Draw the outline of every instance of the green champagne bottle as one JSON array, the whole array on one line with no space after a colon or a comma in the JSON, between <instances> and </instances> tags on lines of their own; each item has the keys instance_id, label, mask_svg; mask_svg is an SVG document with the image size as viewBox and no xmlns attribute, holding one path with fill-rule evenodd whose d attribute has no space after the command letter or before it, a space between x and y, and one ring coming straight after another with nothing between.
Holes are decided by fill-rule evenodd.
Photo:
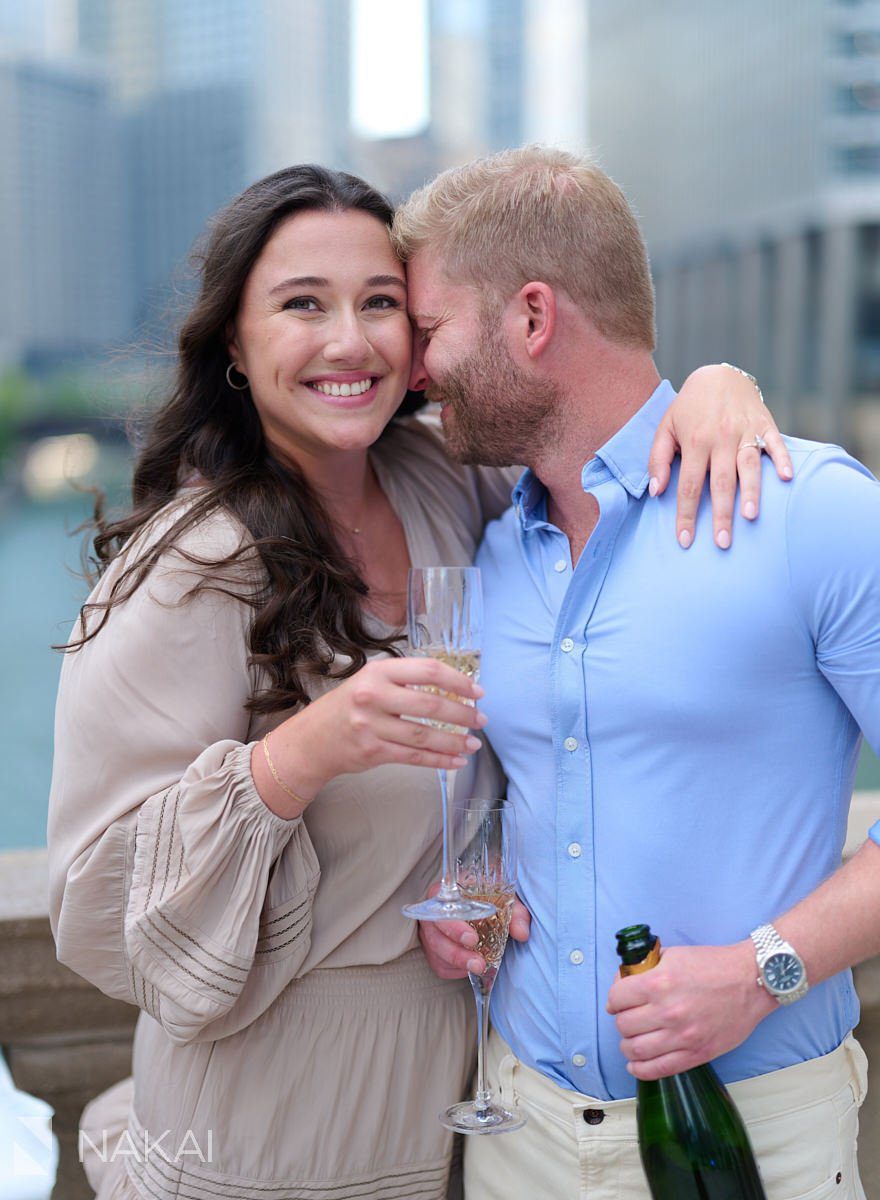
<instances>
[{"instance_id":1,"label":"green champagne bottle","mask_svg":"<svg viewBox=\"0 0 880 1200\"><path fill-rule=\"evenodd\" d=\"M742 1118L711 1065L707 1063L669 1077L653 1081L637 1081L637 1123L641 1159L653 1200L767 1200ZM647 925L633 925L616 933L622 975L637 974L655 967L660 959L660 944Z\"/></svg>"}]
</instances>

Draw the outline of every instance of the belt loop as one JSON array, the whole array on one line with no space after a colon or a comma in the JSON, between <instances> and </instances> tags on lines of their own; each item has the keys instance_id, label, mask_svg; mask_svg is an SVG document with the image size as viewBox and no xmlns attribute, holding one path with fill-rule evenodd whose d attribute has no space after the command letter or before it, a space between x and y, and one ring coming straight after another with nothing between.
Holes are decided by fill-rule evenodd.
<instances>
[{"instance_id":1,"label":"belt loop","mask_svg":"<svg viewBox=\"0 0 880 1200\"><path fill-rule=\"evenodd\" d=\"M851 1032L844 1040L844 1045L852 1078L856 1092L856 1099L859 1105L863 1104L867 1093L868 1059L860 1043Z\"/></svg>"},{"instance_id":2,"label":"belt loop","mask_svg":"<svg viewBox=\"0 0 880 1200\"><path fill-rule=\"evenodd\" d=\"M504 1106L509 1108L515 1106L517 1102L514 1089L513 1076L518 1063L517 1058L511 1051L504 1055L499 1064L498 1073L498 1082L501 1101Z\"/></svg>"}]
</instances>

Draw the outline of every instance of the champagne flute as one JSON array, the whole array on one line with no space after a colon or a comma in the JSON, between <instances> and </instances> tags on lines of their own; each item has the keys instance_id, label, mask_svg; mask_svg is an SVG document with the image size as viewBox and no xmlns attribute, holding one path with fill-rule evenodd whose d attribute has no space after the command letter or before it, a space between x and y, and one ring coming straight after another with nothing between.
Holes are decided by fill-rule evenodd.
<instances>
[{"instance_id":1,"label":"champagne flute","mask_svg":"<svg viewBox=\"0 0 880 1200\"><path fill-rule=\"evenodd\" d=\"M480 648L482 632L482 594L479 568L435 566L410 569L408 583L408 631L411 651L416 655L438 659L476 681L479 674ZM467 920L490 916L495 910L490 904L467 900L461 896L451 864L451 814L448 799L447 770L439 769L443 819L442 875L440 889L435 897L404 906L404 914L416 920ZM439 722L430 722L439 728L463 732L463 728ZM447 693L452 698L474 703Z\"/></svg>"},{"instance_id":2,"label":"champagne flute","mask_svg":"<svg viewBox=\"0 0 880 1200\"><path fill-rule=\"evenodd\" d=\"M486 1078L485 1063L490 997L507 941L516 888L516 839L514 811L508 804L496 799L470 799L454 807L454 848L457 880L463 896L493 903L495 915L470 922L479 938L476 950L486 961L486 970L482 975L468 974L476 1001L478 1021L478 1060L476 1093L473 1100L454 1104L440 1115L441 1122L451 1130L467 1134L493 1134L513 1131L525 1124L526 1116L515 1108L509 1110L494 1098Z\"/></svg>"}]
</instances>

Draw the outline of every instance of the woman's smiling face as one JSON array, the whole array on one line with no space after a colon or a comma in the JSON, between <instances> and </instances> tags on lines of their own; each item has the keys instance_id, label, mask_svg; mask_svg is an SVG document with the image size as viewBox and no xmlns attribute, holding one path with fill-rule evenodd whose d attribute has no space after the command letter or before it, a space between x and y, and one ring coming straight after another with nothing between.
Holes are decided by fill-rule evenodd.
<instances>
[{"instance_id":1,"label":"woman's smiling face","mask_svg":"<svg viewBox=\"0 0 880 1200\"><path fill-rule=\"evenodd\" d=\"M268 443L282 459L323 458L329 452L365 449L376 441L405 394L410 367L411 331L406 309L406 279L404 269L394 253L386 226L373 215L359 210L319 211L298 213L281 222L263 248L246 281L228 341L230 358L249 381L251 395Z\"/></svg>"}]
</instances>

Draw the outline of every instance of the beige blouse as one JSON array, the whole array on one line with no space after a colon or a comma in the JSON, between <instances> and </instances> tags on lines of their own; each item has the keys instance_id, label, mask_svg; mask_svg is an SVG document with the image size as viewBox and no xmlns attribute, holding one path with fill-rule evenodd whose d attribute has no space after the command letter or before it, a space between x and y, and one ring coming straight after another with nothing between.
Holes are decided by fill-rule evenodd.
<instances>
[{"instance_id":1,"label":"beige blouse","mask_svg":"<svg viewBox=\"0 0 880 1200\"><path fill-rule=\"evenodd\" d=\"M50 913L60 959L108 994L136 1004L157 1020L173 1043L181 1044L225 1038L251 1025L292 981L315 969L390 963L417 945L416 928L400 913L401 904L421 896L438 873L440 842L439 795L434 771L394 765L333 779L299 819L286 821L269 811L255 789L249 765L252 747L287 714L252 719L244 705L261 678L248 664L249 606L211 591L187 598L196 570L177 552L167 552L134 595L114 610L101 634L64 660L56 717L55 761L49 822ZM485 524L509 504L512 472L464 468L447 460L436 424L423 416L400 422L371 452L377 475L404 527L413 565L471 563ZM239 546L245 534L228 515L215 514L185 536L181 547L197 555L220 557ZM167 507L149 530L105 572L91 599L105 599L130 556L153 542L179 512L180 501ZM315 682L314 697L331 683Z\"/></svg>"}]
</instances>

